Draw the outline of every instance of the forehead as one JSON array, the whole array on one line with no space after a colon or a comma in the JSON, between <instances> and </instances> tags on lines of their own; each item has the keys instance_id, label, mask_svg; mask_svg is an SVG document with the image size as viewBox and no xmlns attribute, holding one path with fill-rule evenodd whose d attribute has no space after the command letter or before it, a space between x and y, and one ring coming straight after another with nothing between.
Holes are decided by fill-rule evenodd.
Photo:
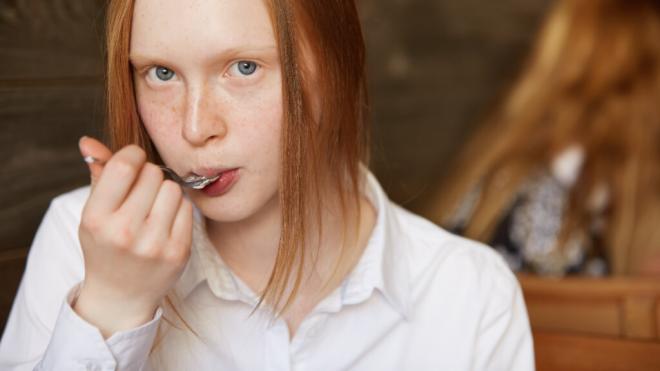
<instances>
[{"instance_id":1,"label":"forehead","mask_svg":"<svg viewBox=\"0 0 660 371\"><path fill-rule=\"evenodd\" d=\"M184 53L188 55L197 55L225 49L238 49L271 46L275 44L273 31L267 7L263 0L136 0L131 35L131 52L136 52L161 55L171 53Z\"/></svg>"}]
</instances>

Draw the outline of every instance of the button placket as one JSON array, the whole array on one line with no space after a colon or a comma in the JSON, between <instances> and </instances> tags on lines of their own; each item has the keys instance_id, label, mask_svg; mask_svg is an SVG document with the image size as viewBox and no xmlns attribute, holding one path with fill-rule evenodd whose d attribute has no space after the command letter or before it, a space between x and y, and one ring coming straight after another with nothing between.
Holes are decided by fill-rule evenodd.
<instances>
[{"instance_id":1,"label":"button placket","mask_svg":"<svg viewBox=\"0 0 660 371\"><path fill-rule=\"evenodd\" d=\"M290 336L288 328L285 321L279 317L272 324L267 327L266 338L266 342L267 352L265 369L274 371L291 370L291 359Z\"/></svg>"}]
</instances>

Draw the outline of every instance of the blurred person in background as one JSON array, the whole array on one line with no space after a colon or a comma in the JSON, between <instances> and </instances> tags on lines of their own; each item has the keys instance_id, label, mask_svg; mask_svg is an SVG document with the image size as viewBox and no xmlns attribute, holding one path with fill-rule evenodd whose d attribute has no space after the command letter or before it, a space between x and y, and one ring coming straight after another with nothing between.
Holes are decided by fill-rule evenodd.
<instances>
[{"instance_id":1,"label":"blurred person in background","mask_svg":"<svg viewBox=\"0 0 660 371\"><path fill-rule=\"evenodd\" d=\"M514 270L549 275L576 273L590 275L646 275L660 273L660 241L660 0L561 0L556 2L547 17L525 68L502 103L487 122L471 139L427 213L437 222L457 231L468 237L488 242L502 253Z\"/></svg>"}]
</instances>

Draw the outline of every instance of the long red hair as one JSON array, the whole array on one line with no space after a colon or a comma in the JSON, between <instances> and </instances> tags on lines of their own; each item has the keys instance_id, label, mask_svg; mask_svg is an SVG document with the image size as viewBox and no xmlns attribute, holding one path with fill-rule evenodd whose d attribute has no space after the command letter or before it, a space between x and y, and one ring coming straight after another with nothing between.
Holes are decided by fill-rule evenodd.
<instances>
[{"instance_id":1,"label":"long red hair","mask_svg":"<svg viewBox=\"0 0 660 371\"><path fill-rule=\"evenodd\" d=\"M495 227L511 203L522 182L540 168L548 168L555 157L568 147L577 144L583 147L586 159L577 182L571 190L559 244L574 230L588 228L590 217L590 197L601 184L609 189L609 205L606 211L607 230L604 237L604 248L614 274L637 274L648 257L660 253L660 108L660 0L558 0L542 29L528 64L495 114L480 130L464 151L452 176L447 179L429 213L438 223L446 223L468 192L478 186L483 192L465 232L468 237L488 241Z\"/></svg>"}]
</instances>

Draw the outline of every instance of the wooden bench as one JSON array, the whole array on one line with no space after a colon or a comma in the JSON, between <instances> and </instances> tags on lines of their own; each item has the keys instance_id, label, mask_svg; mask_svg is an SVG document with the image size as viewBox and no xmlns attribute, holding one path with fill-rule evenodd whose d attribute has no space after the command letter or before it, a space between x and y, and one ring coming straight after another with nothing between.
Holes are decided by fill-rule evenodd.
<instances>
[{"instance_id":1,"label":"wooden bench","mask_svg":"<svg viewBox=\"0 0 660 371\"><path fill-rule=\"evenodd\" d=\"M580 371L603 370L628 370L641 371L660 370L660 280L628 278L590 279L582 278L566 278L556 279L519 275L528 310L534 336L537 367L539 371L569 370Z\"/></svg>"}]
</instances>

